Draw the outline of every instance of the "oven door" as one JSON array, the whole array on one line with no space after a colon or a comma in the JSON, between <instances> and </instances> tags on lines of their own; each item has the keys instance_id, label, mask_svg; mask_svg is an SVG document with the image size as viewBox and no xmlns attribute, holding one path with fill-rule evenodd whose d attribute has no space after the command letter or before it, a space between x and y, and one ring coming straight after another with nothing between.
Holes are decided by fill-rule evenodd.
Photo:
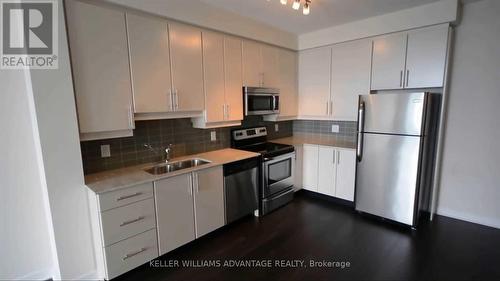
<instances>
[{"instance_id":1,"label":"oven door","mask_svg":"<svg viewBox=\"0 0 500 281\"><path fill-rule=\"evenodd\" d=\"M279 113L279 95L275 94L267 93L269 94L263 93L245 93L245 115L258 115L275 114Z\"/></svg>"},{"instance_id":2,"label":"oven door","mask_svg":"<svg viewBox=\"0 0 500 281\"><path fill-rule=\"evenodd\" d=\"M263 164L263 170L264 178L263 176L262 195L262 199L278 193L293 186L294 180L295 152L292 153L290 153L272 158L265 158Z\"/></svg>"}]
</instances>

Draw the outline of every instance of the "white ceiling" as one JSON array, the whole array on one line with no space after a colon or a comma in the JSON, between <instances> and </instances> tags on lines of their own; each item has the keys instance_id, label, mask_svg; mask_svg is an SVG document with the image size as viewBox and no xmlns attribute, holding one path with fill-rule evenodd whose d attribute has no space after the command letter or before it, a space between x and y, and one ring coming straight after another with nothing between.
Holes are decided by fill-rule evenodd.
<instances>
[{"instance_id":1,"label":"white ceiling","mask_svg":"<svg viewBox=\"0 0 500 281\"><path fill-rule=\"evenodd\" d=\"M291 9L291 2L294 0L288 0L287 6L280 5L280 0L197 0L203 2L270 25L283 30L297 34L301 34L316 30L346 23L401 10L438 1L439 0L312 0L310 15L306 16L302 15L302 8L298 11Z\"/></svg>"}]
</instances>

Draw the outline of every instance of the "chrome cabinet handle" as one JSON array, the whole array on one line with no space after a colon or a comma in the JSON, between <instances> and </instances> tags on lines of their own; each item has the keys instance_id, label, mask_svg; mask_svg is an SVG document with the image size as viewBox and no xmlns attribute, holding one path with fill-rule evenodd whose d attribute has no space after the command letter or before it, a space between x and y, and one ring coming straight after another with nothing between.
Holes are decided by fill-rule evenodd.
<instances>
[{"instance_id":1,"label":"chrome cabinet handle","mask_svg":"<svg viewBox=\"0 0 500 281\"><path fill-rule=\"evenodd\" d=\"M137 218L132 220L126 221L120 224L120 228L121 227L137 222L138 222L146 218L142 216L141 216Z\"/></svg>"},{"instance_id":2,"label":"chrome cabinet handle","mask_svg":"<svg viewBox=\"0 0 500 281\"><path fill-rule=\"evenodd\" d=\"M142 192L136 192L136 193L129 195L122 196L116 199L116 201L119 201L127 199L141 195L142 195Z\"/></svg>"},{"instance_id":3,"label":"chrome cabinet handle","mask_svg":"<svg viewBox=\"0 0 500 281\"><path fill-rule=\"evenodd\" d=\"M358 161L361 161L362 157L363 143L363 136L364 120L365 108L365 104L362 100L359 105L358 114L358 139L356 153Z\"/></svg>"},{"instance_id":4,"label":"chrome cabinet handle","mask_svg":"<svg viewBox=\"0 0 500 281\"><path fill-rule=\"evenodd\" d=\"M226 115L227 113L226 119L229 119L230 117L230 104L227 104L226 107L227 107L226 111Z\"/></svg>"},{"instance_id":5,"label":"chrome cabinet handle","mask_svg":"<svg viewBox=\"0 0 500 281\"><path fill-rule=\"evenodd\" d=\"M122 259L124 261L143 252L147 250L149 248L144 247L139 250L135 252L130 253L125 255Z\"/></svg>"},{"instance_id":6,"label":"chrome cabinet handle","mask_svg":"<svg viewBox=\"0 0 500 281\"><path fill-rule=\"evenodd\" d=\"M329 103L327 100L326 105L326 115L329 115Z\"/></svg>"},{"instance_id":7,"label":"chrome cabinet handle","mask_svg":"<svg viewBox=\"0 0 500 281\"><path fill-rule=\"evenodd\" d=\"M403 70L401 70L400 73L400 88L403 88L404 84L403 86Z\"/></svg>"},{"instance_id":8,"label":"chrome cabinet handle","mask_svg":"<svg viewBox=\"0 0 500 281\"><path fill-rule=\"evenodd\" d=\"M174 91L175 97L175 110L178 110L179 106L178 92L176 88Z\"/></svg>"},{"instance_id":9,"label":"chrome cabinet handle","mask_svg":"<svg viewBox=\"0 0 500 281\"><path fill-rule=\"evenodd\" d=\"M330 115L333 115L333 101L330 101Z\"/></svg>"},{"instance_id":10,"label":"chrome cabinet handle","mask_svg":"<svg viewBox=\"0 0 500 281\"><path fill-rule=\"evenodd\" d=\"M407 69L406 74L406 89L408 87L409 81L409 69Z\"/></svg>"},{"instance_id":11,"label":"chrome cabinet handle","mask_svg":"<svg viewBox=\"0 0 500 281\"><path fill-rule=\"evenodd\" d=\"M174 101L173 92L171 88L169 91L170 107L171 111L174 111L175 107L174 109Z\"/></svg>"},{"instance_id":12,"label":"chrome cabinet handle","mask_svg":"<svg viewBox=\"0 0 500 281\"><path fill-rule=\"evenodd\" d=\"M340 151L337 151L337 164L340 164Z\"/></svg>"},{"instance_id":13,"label":"chrome cabinet handle","mask_svg":"<svg viewBox=\"0 0 500 281\"><path fill-rule=\"evenodd\" d=\"M334 149L333 158L333 164L337 163L336 162L336 152Z\"/></svg>"},{"instance_id":14,"label":"chrome cabinet handle","mask_svg":"<svg viewBox=\"0 0 500 281\"><path fill-rule=\"evenodd\" d=\"M226 105L225 104L221 105L223 106L223 120L225 120L227 115L226 114Z\"/></svg>"},{"instance_id":15,"label":"chrome cabinet handle","mask_svg":"<svg viewBox=\"0 0 500 281\"><path fill-rule=\"evenodd\" d=\"M129 128L131 129L135 129L134 118L134 114L133 105L130 105L129 108L128 112L129 122Z\"/></svg>"}]
</instances>

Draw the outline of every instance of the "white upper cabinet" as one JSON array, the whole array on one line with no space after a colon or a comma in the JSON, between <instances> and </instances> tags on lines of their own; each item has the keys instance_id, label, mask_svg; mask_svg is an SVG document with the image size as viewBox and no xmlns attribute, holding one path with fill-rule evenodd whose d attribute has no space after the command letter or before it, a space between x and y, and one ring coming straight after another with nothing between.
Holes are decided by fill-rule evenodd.
<instances>
[{"instance_id":1,"label":"white upper cabinet","mask_svg":"<svg viewBox=\"0 0 500 281\"><path fill-rule=\"evenodd\" d=\"M408 41L405 83L406 88L442 87L443 85L447 50L448 28L448 24L438 26L415 30L408 33Z\"/></svg>"},{"instance_id":2,"label":"white upper cabinet","mask_svg":"<svg viewBox=\"0 0 500 281\"><path fill-rule=\"evenodd\" d=\"M372 74L371 89L373 90L396 89L403 88L404 75L405 69L407 34L405 33L399 33L380 37L373 40Z\"/></svg>"},{"instance_id":3,"label":"white upper cabinet","mask_svg":"<svg viewBox=\"0 0 500 281\"><path fill-rule=\"evenodd\" d=\"M371 40L359 40L351 42L338 44L332 47L331 89L331 93L332 107L331 112L335 120L356 121L357 119L358 96L370 93L371 50Z\"/></svg>"},{"instance_id":4,"label":"white upper cabinet","mask_svg":"<svg viewBox=\"0 0 500 281\"><path fill-rule=\"evenodd\" d=\"M129 64L125 16L123 12L76 1L68 1L67 6L67 21L76 99L81 140L115 137L131 136L134 126L132 103L132 94Z\"/></svg>"},{"instance_id":5,"label":"white upper cabinet","mask_svg":"<svg viewBox=\"0 0 500 281\"><path fill-rule=\"evenodd\" d=\"M132 14L127 14L127 21L129 41L131 70L133 85L134 103L135 113L142 113L165 112L173 110L172 103L170 61L167 22L156 18L139 16Z\"/></svg>"},{"instance_id":6,"label":"white upper cabinet","mask_svg":"<svg viewBox=\"0 0 500 281\"><path fill-rule=\"evenodd\" d=\"M329 115L330 109L330 80L331 58L331 47L324 47L302 51L299 54L299 110L299 116L316 116L325 117Z\"/></svg>"},{"instance_id":7,"label":"white upper cabinet","mask_svg":"<svg viewBox=\"0 0 500 281\"><path fill-rule=\"evenodd\" d=\"M239 121L243 119L243 103L242 84L243 86L242 77L242 42L240 39L228 36L224 36L224 62L225 84L225 98L227 106L226 109L226 121Z\"/></svg>"},{"instance_id":8,"label":"white upper cabinet","mask_svg":"<svg viewBox=\"0 0 500 281\"><path fill-rule=\"evenodd\" d=\"M262 45L261 48L262 72L262 86L269 88L279 88L280 84L279 61L279 49L277 48L265 45Z\"/></svg>"},{"instance_id":9,"label":"white upper cabinet","mask_svg":"<svg viewBox=\"0 0 500 281\"><path fill-rule=\"evenodd\" d=\"M201 30L190 26L174 23L176 24L169 24L169 33L172 77L173 91L173 97L174 109L177 111L202 111L204 107L203 78L202 59L202 53Z\"/></svg>"},{"instance_id":10,"label":"white upper cabinet","mask_svg":"<svg viewBox=\"0 0 500 281\"><path fill-rule=\"evenodd\" d=\"M318 163L318 175L317 173L318 181L318 187L317 192L327 195L331 196L335 196L336 160L337 154L335 148L331 147L323 146L319 146Z\"/></svg>"},{"instance_id":11,"label":"white upper cabinet","mask_svg":"<svg viewBox=\"0 0 500 281\"><path fill-rule=\"evenodd\" d=\"M226 114L225 90L224 67L224 36L221 34L207 31L203 31L203 57L204 79L206 118L206 122L220 122L225 120Z\"/></svg>"},{"instance_id":12,"label":"white upper cabinet","mask_svg":"<svg viewBox=\"0 0 500 281\"><path fill-rule=\"evenodd\" d=\"M292 117L297 116L298 112L298 70L297 53L292 51L284 50L279 50L279 59L277 72L279 75L279 84L278 88L280 89L280 116L287 117Z\"/></svg>"},{"instance_id":13,"label":"white upper cabinet","mask_svg":"<svg viewBox=\"0 0 500 281\"><path fill-rule=\"evenodd\" d=\"M197 128L206 128L239 125L243 117L242 78L241 40L236 38L209 31L203 31L202 37L203 47L203 61L204 81L205 103L205 116L193 118L193 125Z\"/></svg>"},{"instance_id":14,"label":"white upper cabinet","mask_svg":"<svg viewBox=\"0 0 500 281\"><path fill-rule=\"evenodd\" d=\"M242 44L242 52L243 68L242 66L243 74L243 86L249 86L258 87L263 85L262 59L261 58L261 44L251 41L244 40Z\"/></svg>"},{"instance_id":15,"label":"white upper cabinet","mask_svg":"<svg viewBox=\"0 0 500 281\"><path fill-rule=\"evenodd\" d=\"M448 35L448 24L444 24L380 37L373 40L373 54L371 90L377 90L411 88L423 88L442 87L444 82L444 75L447 51Z\"/></svg>"}]
</instances>

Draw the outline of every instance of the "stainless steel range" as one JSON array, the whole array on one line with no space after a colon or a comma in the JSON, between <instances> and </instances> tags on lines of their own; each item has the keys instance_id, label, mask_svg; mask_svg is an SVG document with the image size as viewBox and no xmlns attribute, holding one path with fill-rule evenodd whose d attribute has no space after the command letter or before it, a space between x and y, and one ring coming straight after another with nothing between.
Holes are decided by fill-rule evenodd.
<instances>
[{"instance_id":1,"label":"stainless steel range","mask_svg":"<svg viewBox=\"0 0 500 281\"><path fill-rule=\"evenodd\" d=\"M295 152L293 146L269 142L267 140L267 131L266 127L257 127L232 131L232 147L238 149L260 153L262 162L260 174L261 182L259 196L259 215L264 215L290 202L293 198L294 167L295 165Z\"/></svg>"}]
</instances>

